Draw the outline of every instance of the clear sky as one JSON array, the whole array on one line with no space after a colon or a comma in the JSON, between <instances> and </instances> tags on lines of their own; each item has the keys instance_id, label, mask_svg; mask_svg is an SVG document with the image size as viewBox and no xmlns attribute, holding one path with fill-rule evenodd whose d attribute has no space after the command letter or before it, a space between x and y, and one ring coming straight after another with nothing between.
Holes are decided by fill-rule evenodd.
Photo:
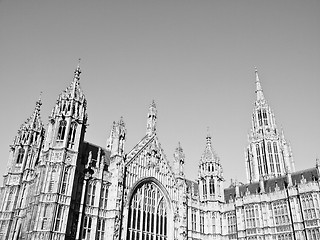
<instances>
[{"instance_id":1,"label":"clear sky","mask_svg":"<svg viewBox=\"0 0 320 240\"><path fill-rule=\"evenodd\" d=\"M210 128L214 149L220 157L227 187L232 177L245 182L245 164L244 151L247 145L247 135L251 126L251 117L255 95L254 66L257 66L264 93L275 114L277 125L283 127L287 138L291 143L297 170L313 167L319 154L320 118L319 97L320 75L320 1L282 0L261 1L257 0L225 1L160 1L150 0L146 1L60 0L51 1L47 0L0 0L0 78L1 84L0 105L1 109L0 128L0 175L4 174L8 158L9 147L20 126L31 114L41 91L43 91L42 121L47 125L49 114L58 96L70 83L79 58L81 58L81 85L88 102L89 125L85 140L104 147L113 121L123 116L127 127L126 151L130 150L145 134L147 113L150 102L155 99L158 110L158 137L169 161L173 160L173 152L180 140L186 156L186 176L192 180L197 177L199 159L204 150L207 127Z\"/></svg>"}]
</instances>

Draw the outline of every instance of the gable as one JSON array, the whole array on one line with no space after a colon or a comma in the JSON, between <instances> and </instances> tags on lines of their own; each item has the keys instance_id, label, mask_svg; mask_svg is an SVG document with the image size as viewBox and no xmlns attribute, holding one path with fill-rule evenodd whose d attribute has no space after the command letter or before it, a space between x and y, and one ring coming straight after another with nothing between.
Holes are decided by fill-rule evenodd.
<instances>
[{"instance_id":1,"label":"gable","mask_svg":"<svg viewBox=\"0 0 320 240\"><path fill-rule=\"evenodd\" d=\"M128 153L125 165L126 173L126 186L127 191L133 191L137 183L143 181L143 179L154 179L162 185L166 191L169 196L171 200L177 200L177 187L176 180L175 176L159 142L156 134L146 136Z\"/></svg>"}]
</instances>

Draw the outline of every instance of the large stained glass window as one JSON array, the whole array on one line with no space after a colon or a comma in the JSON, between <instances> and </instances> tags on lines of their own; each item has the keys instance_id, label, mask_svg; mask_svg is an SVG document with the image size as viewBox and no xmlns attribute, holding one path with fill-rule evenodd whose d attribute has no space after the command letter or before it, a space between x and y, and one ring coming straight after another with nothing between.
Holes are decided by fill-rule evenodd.
<instances>
[{"instance_id":1,"label":"large stained glass window","mask_svg":"<svg viewBox=\"0 0 320 240\"><path fill-rule=\"evenodd\" d=\"M162 193L158 187L153 183L150 182L143 185L135 191L129 205L128 221L127 240L167 240L167 207L166 202Z\"/></svg>"}]
</instances>

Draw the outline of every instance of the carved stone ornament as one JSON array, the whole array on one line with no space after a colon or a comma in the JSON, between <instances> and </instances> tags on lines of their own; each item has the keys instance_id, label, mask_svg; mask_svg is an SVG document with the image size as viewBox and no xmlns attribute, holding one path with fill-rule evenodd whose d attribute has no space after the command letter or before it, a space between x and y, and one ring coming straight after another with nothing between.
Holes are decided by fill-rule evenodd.
<instances>
[{"instance_id":1,"label":"carved stone ornament","mask_svg":"<svg viewBox=\"0 0 320 240\"><path fill-rule=\"evenodd\" d=\"M157 147L155 142L153 142L149 147L147 150L146 156L147 160L147 167L150 168L154 168L158 171L159 171L159 167L160 161L161 156L158 148Z\"/></svg>"}]
</instances>

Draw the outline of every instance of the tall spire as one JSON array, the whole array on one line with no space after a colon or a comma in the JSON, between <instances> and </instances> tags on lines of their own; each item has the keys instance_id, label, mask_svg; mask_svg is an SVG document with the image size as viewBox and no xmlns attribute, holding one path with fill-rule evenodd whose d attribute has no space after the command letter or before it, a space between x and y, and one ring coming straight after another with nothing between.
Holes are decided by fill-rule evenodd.
<instances>
[{"instance_id":1,"label":"tall spire","mask_svg":"<svg viewBox=\"0 0 320 240\"><path fill-rule=\"evenodd\" d=\"M260 101L265 100L263 92L259 78L258 71L256 67L255 68L256 87L256 91L257 101Z\"/></svg>"}]
</instances>

